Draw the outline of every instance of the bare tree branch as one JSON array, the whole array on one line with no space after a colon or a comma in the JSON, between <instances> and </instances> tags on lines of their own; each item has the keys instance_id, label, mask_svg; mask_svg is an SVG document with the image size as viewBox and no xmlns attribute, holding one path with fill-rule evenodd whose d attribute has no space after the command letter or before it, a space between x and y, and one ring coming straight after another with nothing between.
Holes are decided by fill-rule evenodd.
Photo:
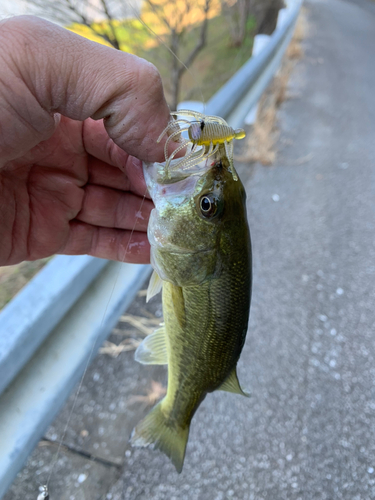
<instances>
[{"instance_id":1,"label":"bare tree branch","mask_svg":"<svg viewBox=\"0 0 375 500\"><path fill-rule=\"evenodd\" d=\"M194 61L207 42L208 21L210 10L217 0L144 0L143 14L138 18L147 28L150 23L154 29L149 29L166 47L173 56L172 59L167 58L170 78L167 87L170 85L173 98L173 107L177 105L180 90L181 78ZM70 25L76 23L85 27L94 35L105 41L113 47L119 50L121 45L120 31L117 27L119 22L128 16L129 10L125 13L124 0L27 0L28 4L38 8L46 16L65 25ZM199 31L195 45L182 62L181 50L186 40L190 45L192 37L186 38L193 25L200 21L200 25L195 28L194 34ZM152 22L146 18L151 14Z\"/></svg>"},{"instance_id":2,"label":"bare tree branch","mask_svg":"<svg viewBox=\"0 0 375 500\"><path fill-rule=\"evenodd\" d=\"M208 23L208 14L210 7L211 0L206 0L204 10L205 17L201 27L200 33L200 37L198 42L185 61L183 66L180 66L179 73L180 78L186 70L186 68L190 67L193 62L199 53L204 47L206 44L207 31Z\"/></svg>"},{"instance_id":3,"label":"bare tree branch","mask_svg":"<svg viewBox=\"0 0 375 500\"><path fill-rule=\"evenodd\" d=\"M155 14L159 17L169 30L172 30L170 23L169 23L167 18L164 14L163 12L163 8L160 6L155 4L150 0L145 0L145 1L151 8Z\"/></svg>"},{"instance_id":4,"label":"bare tree branch","mask_svg":"<svg viewBox=\"0 0 375 500\"><path fill-rule=\"evenodd\" d=\"M106 0L101 0L101 4L109 22L108 22L111 32L112 36L112 40L110 43L118 50L120 50L120 45L113 23L113 19L110 13L107 5Z\"/></svg>"},{"instance_id":5,"label":"bare tree branch","mask_svg":"<svg viewBox=\"0 0 375 500\"><path fill-rule=\"evenodd\" d=\"M99 4L90 0L83 0L81 9L78 3L71 0L28 0L28 3L43 12L44 15L54 20L66 25L77 23L87 27L95 35L109 43L113 48L120 49L120 43L113 23L114 19L111 14L106 0L100 0ZM95 23L95 17L103 17L108 20L108 25L110 33L98 28ZM99 8L101 4L102 9Z\"/></svg>"}]
</instances>

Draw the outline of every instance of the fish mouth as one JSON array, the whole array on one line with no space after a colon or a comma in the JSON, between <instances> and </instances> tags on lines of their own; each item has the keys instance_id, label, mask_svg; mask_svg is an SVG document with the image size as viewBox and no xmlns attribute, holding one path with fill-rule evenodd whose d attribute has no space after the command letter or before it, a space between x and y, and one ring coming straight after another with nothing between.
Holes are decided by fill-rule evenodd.
<instances>
[{"instance_id":1,"label":"fish mouth","mask_svg":"<svg viewBox=\"0 0 375 500\"><path fill-rule=\"evenodd\" d=\"M176 254L190 254L207 253L213 250L208 249L207 248L196 250L198 249L191 249L179 247L180 246L170 243L163 244L149 241L151 242L150 243L151 247L157 249L157 250L171 253Z\"/></svg>"}]
</instances>

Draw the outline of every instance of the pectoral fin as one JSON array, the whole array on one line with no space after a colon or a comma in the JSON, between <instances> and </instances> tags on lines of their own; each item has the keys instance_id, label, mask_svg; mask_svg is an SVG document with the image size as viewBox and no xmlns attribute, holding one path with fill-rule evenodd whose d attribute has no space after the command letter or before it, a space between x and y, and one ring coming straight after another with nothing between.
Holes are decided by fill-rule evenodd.
<instances>
[{"instance_id":1,"label":"pectoral fin","mask_svg":"<svg viewBox=\"0 0 375 500\"><path fill-rule=\"evenodd\" d=\"M156 272L155 270L154 270L151 276L147 291L147 292L146 302L148 302L152 297L156 295L161 291L162 287L163 281Z\"/></svg>"},{"instance_id":2,"label":"pectoral fin","mask_svg":"<svg viewBox=\"0 0 375 500\"><path fill-rule=\"evenodd\" d=\"M138 347L135 352L135 360L143 364L150 364L163 365L168 364L167 348L166 341L166 337L165 328L163 324L162 326L146 337Z\"/></svg>"},{"instance_id":3,"label":"pectoral fin","mask_svg":"<svg viewBox=\"0 0 375 500\"><path fill-rule=\"evenodd\" d=\"M244 392L240 386L237 375L235 367L230 374L224 382L218 389L224 391L239 394L248 397L251 395L245 392Z\"/></svg>"}]
</instances>

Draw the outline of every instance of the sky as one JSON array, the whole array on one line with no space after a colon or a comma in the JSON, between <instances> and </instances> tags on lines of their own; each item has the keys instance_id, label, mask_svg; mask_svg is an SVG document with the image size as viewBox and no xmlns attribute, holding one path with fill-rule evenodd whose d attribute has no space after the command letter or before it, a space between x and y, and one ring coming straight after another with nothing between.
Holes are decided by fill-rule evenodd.
<instances>
[{"instance_id":1,"label":"sky","mask_svg":"<svg viewBox=\"0 0 375 500\"><path fill-rule=\"evenodd\" d=\"M26 0L0 0L0 19L13 15L29 14L33 13L30 6L28 6ZM113 16L123 17L134 16L134 12L139 12L140 6L142 0L110 0L109 5L110 5ZM90 3L94 5L97 3L100 7L100 0L90 0ZM41 15L40 10L37 15Z\"/></svg>"}]
</instances>

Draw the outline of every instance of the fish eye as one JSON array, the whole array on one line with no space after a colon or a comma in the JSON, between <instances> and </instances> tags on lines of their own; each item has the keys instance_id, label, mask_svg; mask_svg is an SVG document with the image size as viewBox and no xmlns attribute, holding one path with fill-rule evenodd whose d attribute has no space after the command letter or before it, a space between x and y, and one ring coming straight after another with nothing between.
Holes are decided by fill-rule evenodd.
<instances>
[{"instance_id":1,"label":"fish eye","mask_svg":"<svg viewBox=\"0 0 375 500\"><path fill-rule=\"evenodd\" d=\"M212 195L203 195L200 200L200 206L201 212L204 217L209 218L213 217L217 212L218 206L216 197Z\"/></svg>"}]
</instances>

